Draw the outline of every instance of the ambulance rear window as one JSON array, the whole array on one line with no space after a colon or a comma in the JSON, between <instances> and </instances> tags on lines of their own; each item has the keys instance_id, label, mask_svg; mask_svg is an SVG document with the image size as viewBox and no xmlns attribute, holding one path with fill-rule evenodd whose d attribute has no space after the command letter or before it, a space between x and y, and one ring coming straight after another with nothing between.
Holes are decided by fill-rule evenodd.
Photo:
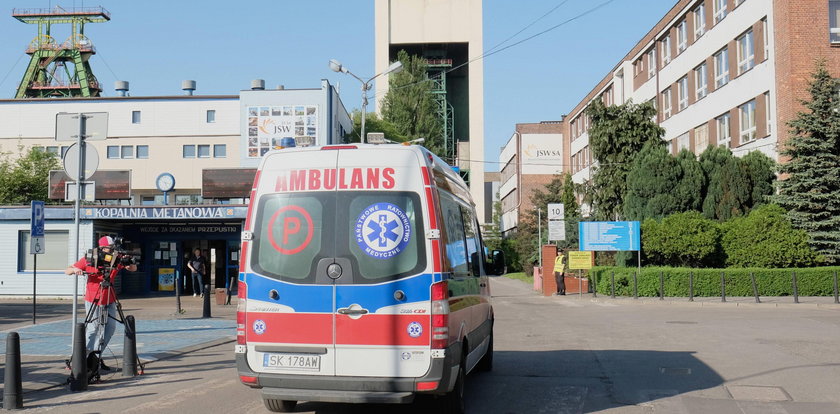
<instances>
[{"instance_id":1,"label":"ambulance rear window","mask_svg":"<svg viewBox=\"0 0 840 414\"><path fill-rule=\"evenodd\" d=\"M420 196L413 192L349 191L345 192L317 192L270 194L260 198L257 208L251 264L255 272L294 283L327 283L328 279L316 277L317 263L326 258L347 258L354 269L346 274L356 284L378 283L420 273L426 268L425 240Z\"/></svg>"}]
</instances>

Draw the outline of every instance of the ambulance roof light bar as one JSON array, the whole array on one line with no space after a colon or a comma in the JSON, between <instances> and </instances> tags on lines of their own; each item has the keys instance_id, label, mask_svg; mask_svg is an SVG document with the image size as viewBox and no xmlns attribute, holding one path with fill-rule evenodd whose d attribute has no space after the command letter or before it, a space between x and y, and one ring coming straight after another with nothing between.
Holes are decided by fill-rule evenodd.
<instances>
[{"instance_id":1,"label":"ambulance roof light bar","mask_svg":"<svg viewBox=\"0 0 840 414\"><path fill-rule=\"evenodd\" d=\"M369 132L365 135L367 135L367 143L374 144L383 144L389 141L385 139L385 134L381 132Z\"/></svg>"},{"instance_id":2,"label":"ambulance roof light bar","mask_svg":"<svg viewBox=\"0 0 840 414\"><path fill-rule=\"evenodd\" d=\"M305 147L307 147L312 146L313 142L313 137L309 136L297 136L294 138L295 144L296 146Z\"/></svg>"}]
</instances>

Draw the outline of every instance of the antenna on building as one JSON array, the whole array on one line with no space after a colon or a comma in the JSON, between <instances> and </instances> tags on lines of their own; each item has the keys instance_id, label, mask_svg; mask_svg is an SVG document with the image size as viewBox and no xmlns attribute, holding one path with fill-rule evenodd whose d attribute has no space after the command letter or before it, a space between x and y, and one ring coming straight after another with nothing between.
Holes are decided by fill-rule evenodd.
<instances>
[{"instance_id":1,"label":"antenna on building","mask_svg":"<svg viewBox=\"0 0 840 414\"><path fill-rule=\"evenodd\" d=\"M86 7L67 9L56 6L55 8L12 9L12 16L21 22L38 25L38 35L30 43L25 52L32 57L16 93L14 98L78 97L99 97L102 89L90 66L90 58L96 53L92 43L84 34L84 23L97 23L110 21L110 13L102 7ZM70 37L59 45L51 35L51 26L57 24L68 24L72 26Z\"/></svg>"}]
</instances>

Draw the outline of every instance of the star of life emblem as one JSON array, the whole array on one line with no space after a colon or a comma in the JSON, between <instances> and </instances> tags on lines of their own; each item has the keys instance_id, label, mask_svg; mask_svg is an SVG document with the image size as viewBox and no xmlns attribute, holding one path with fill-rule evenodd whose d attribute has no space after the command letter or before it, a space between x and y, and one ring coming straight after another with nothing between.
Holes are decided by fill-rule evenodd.
<instances>
[{"instance_id":1,"label":"star of life emblem","mask_svg":"<svg viewBox=\"0 0 840 414\"><path fill-rule=\"evenodd\" d=\"M413 338L416 338L422 335L423 329L421 324L417 322L412 322L408 325L407 330L408 334Z\"/></svg>"},{"instance_id":2,"label":"star of life emblem","mask_svg":"<svg viewBox=\"0 0 840 414\"><path fill-rule=\"evenodd\" d=\"M266 329L266 325L264 321L262 320L255 320L253 324L253 330L256 334L260 335L264 333Z\"/></svg>"},{"instance_id":3,"label":"star of life emblem","mask_svg":"<svg viewBox=\"0 0 840 414\"><path fill-rule=\"evenodd\" d=\"M355 228L355 235L358 245L367 255L379 259L385 259L393 257L399 254L404 250L411 238L411 226L409 218L400 208L393 204L384 202L371 205L364 209L356 221Z\"/></svg>"}]
</instances>

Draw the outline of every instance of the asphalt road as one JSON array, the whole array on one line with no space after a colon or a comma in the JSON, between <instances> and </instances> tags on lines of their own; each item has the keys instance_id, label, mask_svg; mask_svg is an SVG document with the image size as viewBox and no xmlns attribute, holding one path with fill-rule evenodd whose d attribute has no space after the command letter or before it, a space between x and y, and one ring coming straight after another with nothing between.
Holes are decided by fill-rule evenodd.
<instances>
[{"instance_id":1,"label":"asphalt road","mask_svg":"<svg viewBox=\"0 0 840 414\"><path fill-rule=\"evenodd\" d=\"M809 414L840 413L840 308L754 306L749 307L619 301L606 298L538 297L522 282L499 277L492 281L496 319L496 347L494 371L469 375L467 382L467 412L472 413L528 414L539 413L658 413ZM233 366L233 344L224 344L147 365L146 374L135 378L105 377L105 383L92 385L87 392L71 393L64 388L26 394L24 412L94 413L264 413L259 393L240 384ZM436 413L433 401L423 399L410 406L382 406L312 403L300 403L297 412L324 414L355 413Z\"/></svg>"}]
</instances>

